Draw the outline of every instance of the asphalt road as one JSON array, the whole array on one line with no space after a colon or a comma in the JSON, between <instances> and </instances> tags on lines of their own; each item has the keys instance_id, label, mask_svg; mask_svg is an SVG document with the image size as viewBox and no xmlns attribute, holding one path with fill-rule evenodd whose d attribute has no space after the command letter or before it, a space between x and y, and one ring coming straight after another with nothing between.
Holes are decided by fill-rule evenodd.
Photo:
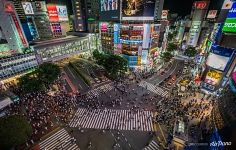
<instances>
[{"instance_id":1,"label":"asphalt road","mask_svg":"<svg viewBox=\"0 0 236 150\"><path fill-rule=\"evenodd\" d=\"M66 73L74 85L75 87L76 85L77 89L79 89L80 92L83 92L88 90L89 88L89 86L83 81L79 75L77 75L77 74L73 69L66 65L64 68L63 68Z\"/></svg>"},{"instance_id":2,"label":"asphalt road","mask_svg":"<svg viewBox=\"0 0 236 150\"><path fill-rule=\"evenodd\" d=\"M146 81L155 85L158 85L167 78L171 75L177 73L178 70L182 70L184 66L184 61L182 60L174 59L174 61L172 63L171 67L166 69L167 70L163 75L157 74L156 74L152 77L151 78L146 80Z\"/></svg>"}]
</instances>

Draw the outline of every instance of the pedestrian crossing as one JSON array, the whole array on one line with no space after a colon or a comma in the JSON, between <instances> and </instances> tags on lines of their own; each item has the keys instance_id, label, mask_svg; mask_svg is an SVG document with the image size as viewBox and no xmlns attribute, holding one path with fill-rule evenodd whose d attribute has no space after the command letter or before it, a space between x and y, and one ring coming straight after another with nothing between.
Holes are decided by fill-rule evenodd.
<instances>
[{"instance_id":1,"label":"pedestrian crossing","mask_svg":"<svg viewBox=\"0 0 236 150\"><path fill-rule=\"evenodd\" d=\"M153 126L152 119L155 115L150 111L139 111L134 112L130 110L125 110L105 109L100 109L90 110L82 108L79 108L76 113L74 117L69 124L70 127L93 128L91 129L110 129L127 130L148 131L154 131Z\"/></svg>"},{"instance_id":2,"label":"pedestrian crossing","mask_svg":"<svg viewBox=\"0 0 236 150\"><path fill-rule=\"evenodd\" d=\"M103 93L105 93L112 90L113 88L112 83L108 83L108 84L103 85L92 90L88 91L87 96L87 98L92 99L90 98L98 97Z\"/></svg>"},{"instance_id":3,"label":"pedestrian crossing","mask_svg":"<svg viewBox=\"0 0 236 150\"><path fill-rule=\"evenodd\" d=\"M149 143L150 144L143 149L144 150L159 150L160 149L158 144L153 140Z\"/></svg>"},{"instance_id":4,"label":"pedestrian crossing","mask_svg":"<svg viewBox=\"0 0 236 150\"><path fill-rule=\"evenodd\" d=\"M75 139L70 137L70 136L67 131L63 128L62 129L58 131L43 141L39 143L40 149L41 150L54 150L58 149L59 150L59 149L64 150L79 150L79 148L75 143Z\"/></svg>"},{"instance_id":5,"label":"pedestrian crossing","mask_svg":"<svg viewBox=\"0 0 236 150\"><path fill-rule=\"evenodd\" d=\"M140 86L147 89L148 90L154 93L163 97L166 97L168 93L168 91L165 91L161 88L150 83L145 81L141 81L139 85Z\"/></svg>"}]
</instances>

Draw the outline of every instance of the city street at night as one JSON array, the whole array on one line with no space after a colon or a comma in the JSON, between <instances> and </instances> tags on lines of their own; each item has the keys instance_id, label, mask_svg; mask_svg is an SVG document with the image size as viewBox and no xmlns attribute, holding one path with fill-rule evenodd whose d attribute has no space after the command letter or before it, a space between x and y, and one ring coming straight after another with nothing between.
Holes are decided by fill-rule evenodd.
<instances>
[{"instance_id":1,"label":"city street at night","mask_svg":"<svg viewBox=\"0 0 236 150\"><path fill-rule=\"evenodd\" d=\"M236 150L236 15L236 4L235 0L116 0L0 0L0 150Z\"/></svg>"}]
</instances>

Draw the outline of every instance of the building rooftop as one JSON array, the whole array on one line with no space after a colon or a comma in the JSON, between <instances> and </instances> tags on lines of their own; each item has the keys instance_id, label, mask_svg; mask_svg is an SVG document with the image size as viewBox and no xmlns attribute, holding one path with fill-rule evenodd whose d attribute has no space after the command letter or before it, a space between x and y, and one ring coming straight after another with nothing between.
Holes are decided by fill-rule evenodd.
<instances>
[{"instance_id":1,"label":"building rooftop","mask_svg":"<svg viewBox=\"0 0 236 150\"><path fill-rule=\"evenodd\" d=\"M85 36L81 37L75 36L67 36L67 37L55 39L44 41L39 41L35 42L30 46L33 46L35 48L43 47L45 46L52 45L56 45L60 43L65 43L65 42L77 40L81 39L85 39L87 37Z\"/></svg>"}]
</instances>

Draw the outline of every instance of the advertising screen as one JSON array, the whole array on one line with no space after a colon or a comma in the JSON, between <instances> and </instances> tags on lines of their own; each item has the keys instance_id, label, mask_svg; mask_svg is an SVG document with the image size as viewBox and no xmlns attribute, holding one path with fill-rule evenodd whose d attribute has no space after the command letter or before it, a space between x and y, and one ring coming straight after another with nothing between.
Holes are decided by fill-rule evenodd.
<instances>
[{"instance_id":1,"label":"advertising screen","mask_svg":"<svg viewBox=\"0 0 236 150\"><path fill-rule=\"evenodd\" d=\"M108 23L106 22L102 22L100 25L100 29L102 32L106 32L108 27Z\"/></svg>"},{"instance_id":2,"label":"advertising screen","mask_svg":"<svg viewBox=\"0 0 236 150\"><path fill-rule=\"evenodd\" d=\"M33 15L34 13L33 8L30 2L22 2L22 4L24 11L26 15Z\"/></svg>"},{"instance_id":3,"label":"advertising screen","mask_svg":"<svg viewBox=\"0 0 236 150\"><path fill-rule=\"evenodd\" d=\"M207 59L206 65L207 64L209 66L218 70L224 71L227 64L230 58L231 57L227 57L219 55L212 53L210 53Z\"/></svg>"},{"instance_id":4,"label":"advertising screen","mask_svg":"<svg viewBox=\"0 0 236 150\"><path fill-rule=\"evenodd\" d=\"M100 11L100 21L116 21L120 20L120 0L101 0L100 2L101 6Z\"/></svg>"},{"instance_id":5,"label":"advertising screen","mask_svg":"<svg viewBox=\"0 0 236 150\"><path fill-rule=\"evenodd\" d=\"M215 85L219 84L219 82L222 77L222 72L214 70L209 70L206 75L205 82L211 85Z\"/></svg>"},{"instance_id":6,"label":"advertising screen","mask_svg":"<svg viewBox=\"0 0 236 150\"><path fill-rule=\"evenodd\" d=\"M57 9L56 5L47 5L47 7L49 19L51 22L55 22L59 20Z\"/></svg>"},{"instance_id":7,"label":"advertising screen","mask_svg":"<svg viewBox=\"0 0 236 150\"><path fill-rule=\"evenodd\" d=\"M59 21L68 21L68 17L67 10L66 6L56 6L58 15Z\"/></svg>"},{"instance_id":8,"label":"advertising screen","mask_svg":"<svg viewBox=\"0 0 236 150\"><path fill-rule=\"evenodd\" d=\"M46 4L45 1L34 1L36 2L32 2L33 7L35 15L36 14L42 14L46 12L47 12Z\"/></svg>"},{"instance_id":9,"label":"advertising screen","mask_svg":"<svg viewBox=\"0 0 236 150\"><path fill-rule=\"evenodd\" d=\"M209 19L214 19L215 18L217 14L217 10L209 10L207 17Z\"/></svg>"},{"instance_id":10,"label":"advertising screen","mask_svg":"<svg viewBox=\"0 0 236 150\"><path fill-rule=\"evenodd\" d=\"M154 16L155 4L155 0L144 0L140 1L134 0L133 1L129 0L123 0L122 5L122 20L153 20Z\"/></svg>"},{"instance_id":11,"label":"advertising screen","mask_svg":"<svg viewBox=\"0 0 236 150\"><path fill-rule=\"evenodd\" d=\"M106 11L117 10L118 8L118 0L101 0L101 11Z\"/></svg>"}]
</instances>

